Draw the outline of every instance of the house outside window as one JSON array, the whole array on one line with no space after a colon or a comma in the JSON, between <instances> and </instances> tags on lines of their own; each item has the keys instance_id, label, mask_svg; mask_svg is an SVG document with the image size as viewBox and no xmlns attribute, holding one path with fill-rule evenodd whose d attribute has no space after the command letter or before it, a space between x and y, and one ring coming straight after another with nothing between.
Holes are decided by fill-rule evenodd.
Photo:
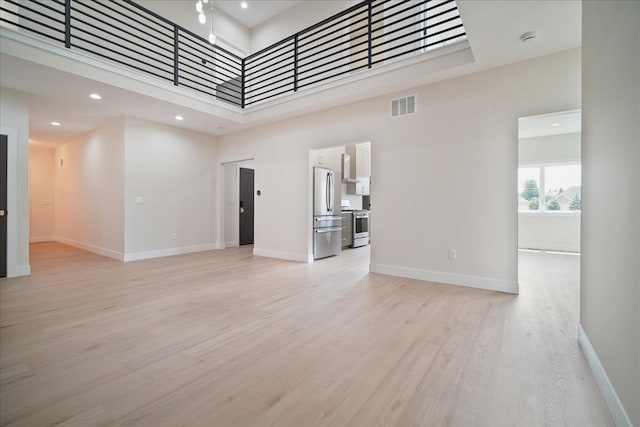
<instances>
[{"instance_id":1,"label":"house outside window","mask_svg":"<svg viewBox=\"0 0 640 427\"><path fill-rule=\"evenodd\" d=\"M543 165L532 167L519 167L518 172L518 212L581 212L581 164L563 164L561 165Z\"/></svg>"}]
</instances>

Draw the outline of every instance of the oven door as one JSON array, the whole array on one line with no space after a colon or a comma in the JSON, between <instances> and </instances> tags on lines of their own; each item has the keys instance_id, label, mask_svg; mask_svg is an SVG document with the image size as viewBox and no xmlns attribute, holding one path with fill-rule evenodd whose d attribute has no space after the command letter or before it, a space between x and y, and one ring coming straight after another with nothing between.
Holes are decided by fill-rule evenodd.
<instances>
[{"instance_id":1,"label":"oven door","mask_svg":"<svg viewBox=\"0 0 640 427\"><path fill-rule=\"evenodd\" d=\"M369 230L369 216L354 216L354 237L363 237L368 236Z\"/></svg>"},{"instance_id":2,"label":"oven door","mask_svg":"<svg viewBox=\"0 0 640 427\"><path fill-rule=\"evenodd\" d=\"M358 215L354 214L353 231L354 229L353 242L353 248L357 247L364 246L369 244L369 219L368 215Z\"/></svg>"}]
</instances>

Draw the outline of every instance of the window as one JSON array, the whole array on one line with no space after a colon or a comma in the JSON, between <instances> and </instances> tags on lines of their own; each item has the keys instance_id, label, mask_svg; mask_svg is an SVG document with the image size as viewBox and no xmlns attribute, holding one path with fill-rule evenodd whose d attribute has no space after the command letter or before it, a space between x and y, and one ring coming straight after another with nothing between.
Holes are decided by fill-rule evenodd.
<instances>
[{"instance_id":1,"label":"window","mask_svg":"<svg viewBox=\"0 0 640 427\"><path fill-rule=\"evenodd\" d=\"M519 167L518 172L518 211L581 211L581 165L577 164L570 165L547 165L535 167Z\"/></svg>"}]
</instances>

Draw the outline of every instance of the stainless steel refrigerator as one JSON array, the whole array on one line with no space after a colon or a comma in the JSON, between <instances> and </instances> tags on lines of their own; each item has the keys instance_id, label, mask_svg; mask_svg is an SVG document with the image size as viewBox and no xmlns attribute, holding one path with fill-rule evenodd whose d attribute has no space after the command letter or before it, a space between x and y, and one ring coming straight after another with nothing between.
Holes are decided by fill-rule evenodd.
<instances>
[{"instance_id":1,"label":"stainless steel refrigerator","mask_svg":"<svg viewBox=\"0 0 640 427\"><path fill-rule=\"evenodd\" d=\"M314 212L313 219L313 241L314 259L318 259L340 254L341 248L341 232L342 228L341 224L342 218L340 212L340 183L336 181L334 171L330 169L318 167L314 167L313 192L313 208ZM336 200L338 200L338 204L336 207Z\"/></svg>"}]
</instances>

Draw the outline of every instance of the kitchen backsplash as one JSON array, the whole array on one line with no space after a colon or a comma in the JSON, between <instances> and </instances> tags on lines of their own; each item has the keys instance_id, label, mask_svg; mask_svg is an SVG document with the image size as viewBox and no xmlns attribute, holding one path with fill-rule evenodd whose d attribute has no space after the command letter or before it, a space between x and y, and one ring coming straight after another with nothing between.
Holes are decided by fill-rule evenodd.
<instances>
[{"instance_id":1,"label":"kitchen backsplash","mask_svg":"<svg viewBox=\"0 0 640 427\"><path fill-rule=\"evenodd\" d=\"M351 204L351 209L362 209L362 196L354 195L347 194L346 184L342 184L341 195L341 199L344 200L349 200Z\"/></svg>"}]
</instances>

